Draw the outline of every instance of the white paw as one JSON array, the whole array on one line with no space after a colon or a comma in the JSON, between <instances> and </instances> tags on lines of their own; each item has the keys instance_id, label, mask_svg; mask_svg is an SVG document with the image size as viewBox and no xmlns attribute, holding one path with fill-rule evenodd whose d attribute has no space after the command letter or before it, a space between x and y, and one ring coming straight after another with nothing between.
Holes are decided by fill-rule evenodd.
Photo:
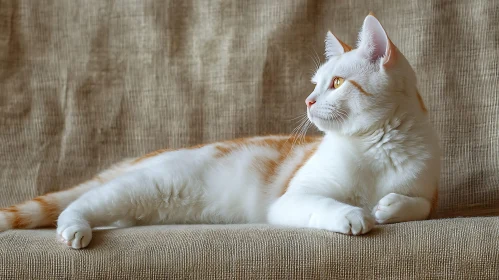
<instances>
[{"instance_id":1,"label":"white paw","mask_svg":"<svg viewBox=\"0 0 499 280\"><path fill-rule=\"evenodd\" d=\"M59 240L74 249L78 249L85 248L90 242L92 238L92 231L89 225L84 223L76 223L72 224L63 224L57 227L57 233Z\"/></svg>"},{"instance_id":2,"label":"white paw","mask_svg":"<svg viewBox=\"0 0 499 280\"><path fill-rule=\"evenodd\" d=\"M357 235L364 234L368 232L373 228L374 224L374 220L371 214L361 208L350 206L342 210L327 216L324 216L324 212L317 215L312 215L309 225L315 228L319 228L329 230L340 233L351 235Z\"/></svg>"},{"instance_id":3,"label":"white paw","mask_svg":"<svg viewBox=\"0 0 499 280\"><path fill-rule=\"evenodd\" d=\"M378 224L394 223L396 222L403 221L405 215L402 208L406 199L406 197L395 193L390 193L381 199L378 203L374 210L374 216Z\"/></svg>"}]
</instances>

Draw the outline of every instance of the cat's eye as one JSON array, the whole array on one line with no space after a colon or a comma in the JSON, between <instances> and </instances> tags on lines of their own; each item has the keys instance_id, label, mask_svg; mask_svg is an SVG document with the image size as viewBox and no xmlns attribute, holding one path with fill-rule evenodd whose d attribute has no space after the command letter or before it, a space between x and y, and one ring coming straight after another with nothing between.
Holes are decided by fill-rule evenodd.
<instances>
[{"instance_id":1,"label":"cat's eye","mask_svg":"<svg viewBox=\"0 0 499 280\"><path fill-rule=\"evenodd\" d=\"M332 89L334 88L335 89L339 88L343 83L344 81L344 79L340 77L334 77L329 88Z\"/></svg>"}]
</instances>

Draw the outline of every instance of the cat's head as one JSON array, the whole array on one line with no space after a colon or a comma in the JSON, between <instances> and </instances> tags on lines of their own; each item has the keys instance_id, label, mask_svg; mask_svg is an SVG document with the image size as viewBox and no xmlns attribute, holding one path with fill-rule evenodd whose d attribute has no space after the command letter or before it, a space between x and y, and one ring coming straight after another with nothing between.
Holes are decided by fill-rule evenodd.
<instances>
[{"instance_id":1,"label":"cat's head","mask_svg":"<svg viewBox=\"0 0 499 280\"><path fill-rule=\"evenodd\" d=\"M388 37L384 29L378 20L371 14L365 18L359 37L357 48L353 49L334 36L331 32L327 33L325 45L326 62L319 67L312 78L312 83L316 84L314 91L306 99L308 118L321 130L325 132L335 131L347 134L353 134L367 131L378 126L393 115L395 111L421 109L421 104L418 104L418 95L416 85L416 76L411 66Z\"/></svg>"}]
</instances>

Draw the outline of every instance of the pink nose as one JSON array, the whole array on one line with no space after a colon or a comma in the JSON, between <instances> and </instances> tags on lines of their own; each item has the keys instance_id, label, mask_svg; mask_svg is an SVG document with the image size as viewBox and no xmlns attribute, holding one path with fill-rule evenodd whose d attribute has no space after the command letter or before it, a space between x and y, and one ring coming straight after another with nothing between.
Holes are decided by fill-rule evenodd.
<instances>
[{"instance_id":1,"label":"pink nose","mask_svg":"<svg viewBox=\"0 0 499 280\"><path fill-rule=\"evenodd\" d=\"M314 104L316 103L316 100L312 99L308 99L305 101L308 108L309 108Z\"/></svg>"}]
</instances>

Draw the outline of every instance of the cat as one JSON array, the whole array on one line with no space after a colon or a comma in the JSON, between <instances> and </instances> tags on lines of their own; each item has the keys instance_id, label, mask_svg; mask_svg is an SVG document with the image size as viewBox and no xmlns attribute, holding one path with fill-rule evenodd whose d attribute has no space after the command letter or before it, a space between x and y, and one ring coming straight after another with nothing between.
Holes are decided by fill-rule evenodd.
<instances>
[{"instance_id":1,"label":"cat","mask_svg":"<svg viewBox=\"0 0 499 280\"><path fill-rule=\"evenodd\" d=\"M368 233L375 225L427 219L434 208L437 198L440 169L440 151L438 138L430 123L427 110L418 91L415 72L406 59L388 37L380 22L370 13L364 20L356 50L345 44L330 32L326 34L325 47L326 60L311 78L315 88L306 100L307 118L323 133L323 137L306 137L301 141L285 136L270 136L239 139L176 150L160 150L142 157L126 160L101 173L93 179L73 188L40 196L32 200L0 211L0 230L49 226L57 223L57 235L62 242L75 249L85 248L92 239L92 228L112 224L122 227L141 225L187 223L266 223L276 225L322 229L350 235L358 235Z\"/></svg>"}]
</instances>

